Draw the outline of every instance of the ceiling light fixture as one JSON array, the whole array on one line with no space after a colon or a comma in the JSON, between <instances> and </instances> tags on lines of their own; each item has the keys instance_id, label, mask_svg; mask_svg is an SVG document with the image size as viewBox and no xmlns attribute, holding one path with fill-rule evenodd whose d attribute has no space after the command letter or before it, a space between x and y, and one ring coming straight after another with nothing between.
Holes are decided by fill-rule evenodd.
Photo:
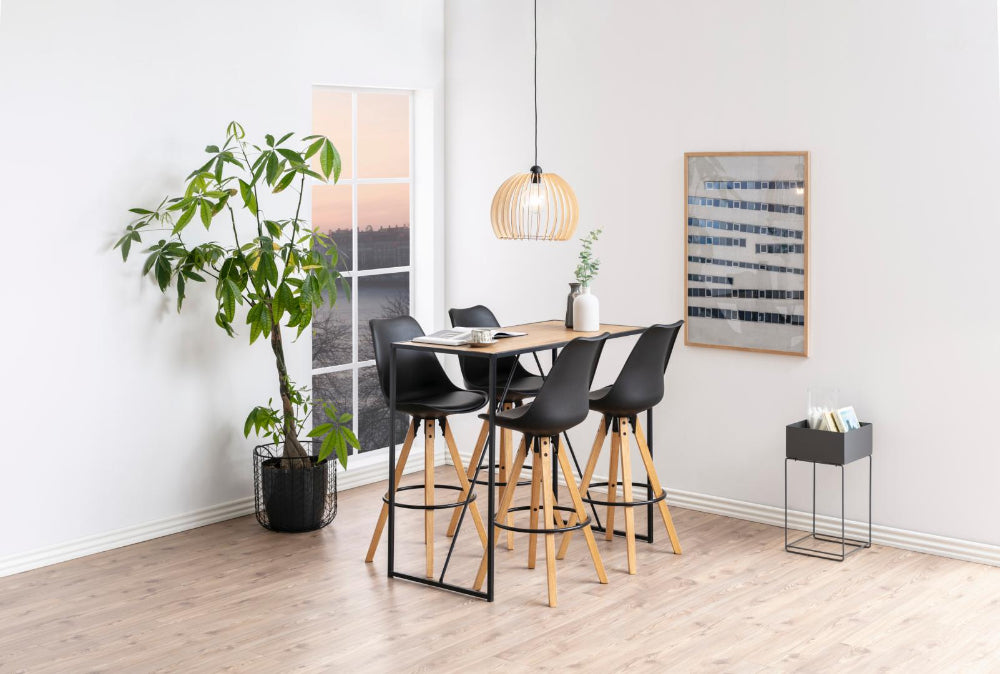
<instances>
[{"instance_id":1,"label":"ceiling light fixture","mask_svg":"<svg viewBox=\"0 0 1000 674\"><path fill-rule=\"evenodd\" d=\"M507 179L496 192L491 206L491 220L495 235L501 239L569 240L576 231L579 217L578 203L574 191L566 181L556 174L543 172L538 163L538 102L537 63L538 46L537 31L537 0L534 0L534 71L535 161L529 172L516 174Z\"/></svg>"}]
</instances>

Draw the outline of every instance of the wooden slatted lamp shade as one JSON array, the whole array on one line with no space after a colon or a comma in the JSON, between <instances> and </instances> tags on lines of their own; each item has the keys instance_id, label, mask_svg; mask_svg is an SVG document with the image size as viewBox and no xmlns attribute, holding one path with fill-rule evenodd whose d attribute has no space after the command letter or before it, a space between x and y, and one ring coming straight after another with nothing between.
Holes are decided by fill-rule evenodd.
<instances>
[{"instance_id":1,"label":"wooden slatted lamp shade","mask_svg":"<svg viewBox=\"0 0 1000 674\"><path fill-rule=\"evenodd\" d=\"M566 181L556 174L543 172L538 163L537 46L537 0L534 1L534 59L535 165L526 173L519 173L507 179L497 191L492 201L491 218L494 234L500 239L516 239L565 241L571 239L576 230L579 217L578 203L574 191Z\"/></svg>"},{"instance_id":2,"label":"wooden slatted lamp shade","mask_svg":"<svg viewBox=\"0 0 1000 674\"><path fill-rule=\"evenodd\" d=\"M579 216L578 203L574 191L566 181L556 174L545 174L536 165L530 172L517 174L507 179L496 192L492 202L491 217L494 233L498 239L524 239L566 241L573 236L577 228Z\"/></svg>"}]
</instances>

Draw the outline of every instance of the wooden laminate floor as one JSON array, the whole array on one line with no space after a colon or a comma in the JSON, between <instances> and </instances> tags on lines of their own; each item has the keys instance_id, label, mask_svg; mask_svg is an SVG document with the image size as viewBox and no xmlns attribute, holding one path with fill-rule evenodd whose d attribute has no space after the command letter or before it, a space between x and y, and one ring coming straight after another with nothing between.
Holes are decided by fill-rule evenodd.
<instances>
[{"instance_id":1,"label":"wooden laminate floor","mask_svg":"<svg viewBox=\"0 0 1000 674\"><path fill-rule=\"evenodd\" d=\"M384 544L372 566L362 562L385 484L342 492L337 520L320 533L285 535L266 532L249 516L0 580L0 672L304 671L391 672L653 671L942 672L1000 671L1000 569L877 546L841 564L786 554L781 529L692 511L672 510L685 554L673 557L661 527L655 545L638 544L639 575L627 576L624 542L598 540L611 583L599 585L579 534L558 569L559 608L546 607L544 557L534 571L526 569L527 537L518 534L515 552L498 551L497 601L492 604L385 577ZM400 517L399 568L416 574L423 573L422 513L412 511ZM472 577L481 549L470 525L461 535L449 580L459 583ZM444 560L447 513L437 516L437 567Z\"/></svg>"}]
</instances>

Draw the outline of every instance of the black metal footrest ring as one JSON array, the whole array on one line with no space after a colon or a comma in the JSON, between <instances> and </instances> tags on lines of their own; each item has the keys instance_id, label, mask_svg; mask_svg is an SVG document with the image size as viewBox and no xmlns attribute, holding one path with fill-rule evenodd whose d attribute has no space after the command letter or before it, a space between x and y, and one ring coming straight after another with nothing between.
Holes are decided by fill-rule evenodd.
<instances>
[{"instance_id":1,"label":"black metal footrest ring","mask_svg":"<svg viewBox=\"0 0 1000 674\"><path fill-rule=\"evenodd\" d=\"M406 509L423 510L438 510L454 508L463 506L465 502L464 498L454 502L447 502L433 505L404 503L396 502L395 507ZM462 487L457 485L435 485L433 489L438 490L462 491ZM424 490L424 485L420 484L400 487L395 491L399 492L414 490ZM389 498L387 492L382 499L384 503L389 504ZM475 492L472 492L470 502L476 500L477 496Z\"/></svg>"},{"instance_id":2,"label":"black metal footrest ring","mask_svg":"<svg viewBox=\"0 0 1000 674\"><path fill-rule=\"evenodd\" d=\"M644 500L622 501L608 501L600 500L581 495L581 500L592 505L634 507L649 505L660 502L666 498L666 490L660 496ZM640 483L632 482L633 489L647 490L648 486L644 483ZM609 482L597 482L592 484L587 488L594 487L608 486Z\"/></svg>"},{"instance_id":3,"label":"black metal footrest ring","mask_svg":"<svg viewBox=\"0 0 1000 674\"><path fill-rule=\"evenodd\" d=\"M509 525L498 520L494 522L495 527L514 532L534 534L554 534L577 530L581 529L591 524L591 519L588 515L586 519L572 526L537 528L521 527L513 525ZM551 509L576 514L576 510L572 507L566 506L554 505ZM508 508L508 513L514 512L531 511L531 505ZM540 506L538 510L540 514L544 511Z\"/></svg>"},{"instance_id":4,"label":"black metal footrest ring","mask_svg":"<svg viewBox=\"0 0 1000 674\"><path fill-rule=\"evenodd\" d=\"M472 480L472 483L484 486L488 486L488 479L477 478ZM499 487L503 487L507 486L508 482L504 481L494 480L494 486ZM517 486L531 486L531 479L528 480L524 480L517 482ZM500 466L495 464L494 469L496 473L499 473Z\"/></svg>"}]
</instances>

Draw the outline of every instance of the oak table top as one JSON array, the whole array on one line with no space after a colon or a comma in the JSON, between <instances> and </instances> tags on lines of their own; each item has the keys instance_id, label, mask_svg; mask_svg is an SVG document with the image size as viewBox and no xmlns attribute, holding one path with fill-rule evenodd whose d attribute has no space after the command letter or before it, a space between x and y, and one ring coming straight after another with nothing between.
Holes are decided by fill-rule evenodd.
<instances>
[{"instance_id":1,"label":"oak table top","mask_svg":"<svg viewBox=\"0 0 1000 674\"><path fill-rule=\"evenodd\" d=\"M502 327L503 330L527 333L523 336L501 338L489 346L477 347L466 345L457 346L408 341L393 343L395 348L414 349L452 353L470 356L485 356L510 355L562 347L578 337L593 337L606 332L613 338L639 334L645 330L645 326L636 326L612 324L601 324L599 330L591 332L582 332L566 328L562 319L545 321Z\"/></svg>"}]
</instances>

